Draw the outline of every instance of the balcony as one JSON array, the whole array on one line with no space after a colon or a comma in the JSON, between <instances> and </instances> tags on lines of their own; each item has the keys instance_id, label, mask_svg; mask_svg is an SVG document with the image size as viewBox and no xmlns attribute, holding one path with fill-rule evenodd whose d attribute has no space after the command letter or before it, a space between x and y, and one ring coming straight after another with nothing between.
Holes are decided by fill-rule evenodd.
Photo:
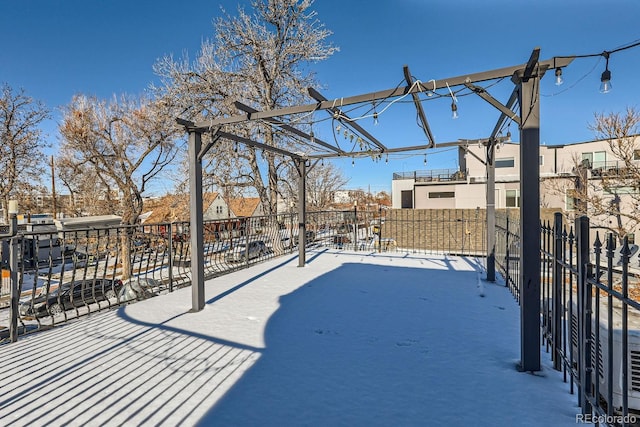
<instances>
[{"instance_id":1,"label":"balcony","mask_svg":"<svg viewBox=\"0 0 640 427\"><path fill-rule=\"evenodd\" d=\"M397 180L412 179L416 182L443 182L462 181L466 181L467 177L466 172L455 169L435 169L431 170L402 172L397 172L393 174L393 180Z\"/></svg>"}]
</instances>

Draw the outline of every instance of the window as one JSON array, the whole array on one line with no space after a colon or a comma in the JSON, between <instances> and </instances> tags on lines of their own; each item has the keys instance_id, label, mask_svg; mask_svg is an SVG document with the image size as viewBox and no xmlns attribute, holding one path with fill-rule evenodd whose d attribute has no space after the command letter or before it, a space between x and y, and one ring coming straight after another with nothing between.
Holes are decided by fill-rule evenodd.
<instances>
[{"instance_id":1,"label":"window","mask_svg":"<svg viewBox=\"0 0 640 427\"><path fill-rule=\"evenodd\" d=\"M511 158L504 158L496 159L495 163L495 167L498 168L505 168L514 167L515 165L515 160L512 156Z\"/></svg>"},{"instance_id":2,"label":"window","mask_svg":"<svg viewBox=\"0 0 640 427\"><path fill-rule=\"evenodd\" d=\"M634 150L633 156L633 160L640 160L640 150Z\"/></svg>"},{"instance_id":3,"label":"window","mask_svg":"<svg viewBox=\"0 0 640 427\"><path fill-rule=\"evenodd\" d=\"M455 196L455 192L430 192L429 191L428 196L430 199L437 198L454 198Z\"/></svg>"},{"instance_id":4,"label":"window","mask_svg":"<svg viewBox=\"0 0 640 427\"><path fill-rule=\"evenodd\" d=\"M593 168L602 168L606 166L606 153L605 151L602 151L598 152L594 152L593 161Z\"/></svg>"},{"instance_id":5,"label":"window","mask_svg":"<svg viewBox=\"0 0 640 427\"><path fill-rule=\"evenodd\" d=\"M508 207L519 207L519 201L520 197L519 190L506 190L506 202L505 206Z\"/></svg>"},{"instance_id":6,"label":"window","mask_svg":"<svg viewBox=\"0 0 640 427\"><path fill-rule=\"evenodd\" d=\"M576 206L576 200L571 194L567 193L565 193L565 210L567 211L571 211L575 210Z\"/></svg>"},{"instance_id":7,"label":"window","mask_svg":"<svg viewBox=\"0 0 640 427\"><path fill-rule=\"evenodd\" d=\"M413 191L411 190L404 190L402 191L401 192L401 208L406 209L406 208L411 209L413 208Z\"/></svg>"},{"instance_id":8,"label":"window","mask_svg":"<svg viewBox=\"0 0 640 427\"><path fill-rule=\"evenodd\" d=\"M544 156L540 155L539 158L539 165L542 166L544 165Z\"/></svg>"},{"instance_id":9,"label":"window","mask_svg":"<svg viewBox=\"0 0 640 427\"><path fill-rule=\"evenodd\" d=\"M606 166L606 151L599 151L597 152L588 152L582 153L582 160L583 162L587 161L588 163L585 167L592 168L602 168Z\"/></svg>"}]
</instances>

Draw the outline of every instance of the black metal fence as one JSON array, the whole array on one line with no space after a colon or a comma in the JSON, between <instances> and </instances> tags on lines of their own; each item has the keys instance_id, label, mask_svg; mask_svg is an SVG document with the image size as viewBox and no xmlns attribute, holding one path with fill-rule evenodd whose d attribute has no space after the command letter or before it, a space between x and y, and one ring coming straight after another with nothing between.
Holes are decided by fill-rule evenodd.
<instances>
[{"instance_id":1,"label":"black metal fence","mask_svg":"<svg viewBox=\"0 0 640 427\"><path fill-rule=\"evenodd\" d=\"M601 425L637 425L640 420L640 304L638 300L640 293L640 263L638 246L628 242L626 237L619 243L610 232L602 239L600 232L590 229L588 217L579 217L574 224L566 225L558 212L553 221L541 223L541 322L543 343L551 356L554 368L563 372L565 381L569 381L571 393L576 392L582 413L582 420ZM500 249L496 265L503 274L507 284L517 298L519 277L517 247L519 229L515 219L506 214L499 220L498 239Z\"/></svg>"},{"instance_id":2,"label":"black metal fence","mask_svg":"<svg viewBox=\"0 0 640 427\"><path fill-rule=\"evenodd\" d=\"M175 222L158 224L61 230L52 225L36 227L31 231L22 230L14 238L2 240L2 280L0 290L0 341L16 340L18 335L40 330L99 311L106 310L190 285L191 266L190 223ZM376 210L365 210L355 207L351 210L307 213L306 242L308 247L327 247L359 251L399 251L429 253L480 254L484 252L485 220L478 210L454 210L447 212ZM205 221L203 246L205 278L211 278L282 255L297 253L299 225L297 213L281 215ZM15 250L14 268L9 264L12 245ZM9 310L13 294L15 309ZM15 273L15 282L10 279L10 272Z\"/></svg>"}]
</instances>

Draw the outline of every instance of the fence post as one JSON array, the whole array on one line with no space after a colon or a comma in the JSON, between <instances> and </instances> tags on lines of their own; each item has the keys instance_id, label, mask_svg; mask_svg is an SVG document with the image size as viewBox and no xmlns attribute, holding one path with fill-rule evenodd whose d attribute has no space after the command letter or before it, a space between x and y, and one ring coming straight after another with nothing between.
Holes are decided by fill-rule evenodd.
<instances>
[{"instance_id":1,"label":"fence post","mask_svg":"<svg viewBox=\"0 0 640 427\"><path fill-rule=\"evenodd\" d=\"M510 259L509 240L509 213L507 209L505 216L506 220L505 225L505 285L510 288L511 288L509 283L510 279L509 272Z\"/></svg>"},{"instance_id":2,"label":"fence post","mask_svg":"<svg viewBox=\"0 0 640 427\"><path fill-rule=\"evenodd\" d=\"M591 356L592 342L591 338L592 326L591 320L592 306L592 301L591 288L587 282L589 271L589 218L586 216L580 216L576 221L577 262L578 274L578 315L582 321L582 324L578 336L578 346L583 349L580 355L579 371L580 385L580 404L583 415L592 414L592 408L588 396L592 394L592 365Z\"/></svg>"},{"instance_id":3,"label":"fence post","mask_svg":"<svg viewBox=\"0 0 640 427\"><path fill-rule=\"evenodd\" d=\"M357 201L354 201L354 247L354 251L358 251L358 230L357 209Z\"/></svg>"},{"instance_id":4,"label":"fence post","mask_svg":"<svg viewBox=\"0 0 640 427\"><path fill-rule=\"evenodd\" d=\"M169 288L169 292L173 292L173 263L174 259L173 248L173 230L172 223L168 223L168 266Z\"/></svg>"},{"instance_id":5,"label":"fence post","mask_svg":"<svg viewBox=\"0 0 640 427\"><path fill-rule=\"evenodd\" d=\"M552 274L553 279L552 286L553 291L552 304L552 310L553 320L552 327L553 349L553 366L555 370L562 370L561 356L562 348L562 314L563 310L562 297L562 286L564 278L562 276L562 262L563 256L562 251L563 247L562 242L562 213L556 212L554 215L554 225L553 232L554 242L552 263L553 261Z\"/></svg>"},{"instance_id":6,"label":"fence post","mask_svg":"<svg viewBox=\"0 0 640 427\"><path fill-rule=\"evenodd\" d=\"M19 251L17 232L17 215L13 212L10 218L9 233L0 235L0 238L9 238L9 265L10 295L9 318L9 336L11 342L16 342L18 333L18 323L17 325L19 298L20 298L18 284L18 249Z\"/></svg>"}]
</instances>

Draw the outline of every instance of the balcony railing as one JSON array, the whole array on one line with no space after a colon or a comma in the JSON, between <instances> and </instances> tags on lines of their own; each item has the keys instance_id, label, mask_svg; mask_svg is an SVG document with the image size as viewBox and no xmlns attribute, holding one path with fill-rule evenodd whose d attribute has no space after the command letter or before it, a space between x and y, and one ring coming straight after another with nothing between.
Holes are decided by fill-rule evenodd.
<instances>
[{"instance_id":1,"label":"balcony railing","mask_svg":"<svg viewBox=\"0 0 640 427\"><path fill-rule=\"evenodd\" d=\"M417 182L435 182L464 181L467 179L466 172L455 169L434 169L432 170L404 172L397 172L393 174L393 180L413 179Z\"/></svg>"}]
</instances>

